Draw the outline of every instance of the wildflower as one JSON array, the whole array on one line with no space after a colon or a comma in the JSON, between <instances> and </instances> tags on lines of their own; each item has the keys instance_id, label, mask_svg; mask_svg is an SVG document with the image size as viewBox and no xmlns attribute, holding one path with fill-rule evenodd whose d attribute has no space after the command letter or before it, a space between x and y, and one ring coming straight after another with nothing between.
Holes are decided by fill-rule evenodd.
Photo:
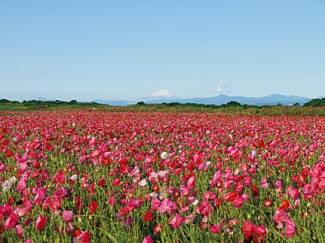
<instances>
[{"instance_id":1,"label":"wildflower","mask_svg":"<svg viewBox=\"0 0 325 243\"><path fill-rule=\"evenodd\" d=\"M244 235L245 241L249 242L252 241L256 242L260 242L264 241L265 237L267 232L265 226L261 225L256 225L251 222L252 221L246 220L248 221L245 221L242 227L242 231Z\"/></svg>"},{"instance_id":2,"label":"wildflower","mask_svg":"<svg viewBox=\"0 0 325 243\"><path fill-rule=\"evenodd\" d=\"M210 226L210 232L214 234L218 234L221 233L221 229L220 225L216 224L214 224Z\"/></svg>"},{"instance_id":3,"label":"wildflower","mask_svg":"<svg viewBox=\"0 0 325 243\"><path fill-rule=\"evenodd\" d=\"M153 230L154 234L158 234L160 232L162 227L161 224L157 224L154 228L154 232Z\"/></svg>"},{"instance_id":4,"label":"wildflower","mask_svg":"<svg viewBox=\"0 0 325 243\"><path fill-rule=\"evenodd\" d=\"M193 188L195 185L195 178L196 177L192 176L187 180L186 186L187 185L188 188Z\"/></svg>"},{"instance_id":5,"label":"wildflower","mask_svg":"<svg viewBox=\"0 0 325 243\"><path fill-rule=\"evenodd\" d=\"M17 215L14 213L12 213L6 220L4 224L4 228L7 230L11 229L15 227L19 219L18 215Z\"/></svg>"},{"instance_id":6,"label":"wildflower","mask_svg":"<svg viewBox=\"0 0 325 243\"><path fill-rule=\"evenodd\" d=\"M144 187L147 185L147 180L145 178L141 180L138 184L139 186Z\"/></svg>"},{"instance_id":7,"label":"wildflower","mask_svg":"<svg viewBox=\"0 0 325 243\"><path fill-rule=\"evenodd\" d=\"M289 186L287 190L288 194L293 200L297 200L299 197L299 191L295 188L291 186Z\"/></svg>"},{"instance_id":8,"label":"wildflower","mask_svg":"<svg viewBox=\"0 0 325 243\"><path fill-rule=\"evenodd\" d=\"M271 207L273 203L271 199L267 198L263 201L264 206L267 207Z\"/></svg>"},{"instance_id":9,"label":"wildflower","mask_svg":"<svg viewBox=\"0 0 325 243\"><path fill-rule=\"evenodd\" d=\"M78 179L78 175L75 174L71 176L70 179L70 180L74 182Z\"/></svg>"},{"instance_id":10,"label":"wildflower","mask_svg":"<svg viewBox=\"0 0 325 243\"><path fill-rule=\"evenodd\" d=\"M172 227L173 228L177 228L181 226L183 224L184 220L184 219L180 214L176 213L174 217L171 219L169 223Z\"/></svg>"},{"instance_id":11,"label":"wildflower","mask_svg":"<svg viewBox=\"0 0 325 243\"><path fill-rule=\"evenodd\" d=\"M151 211L147 211L144 216L143 218L144 222L151 222L153 218L153 213Z\"/></svg>"},{"instance_id":12,"label":"wildflower","mask_svg":"<svg viewBox=\"0 0 325 243\"><path fill-rule=\"evenodd\" d=\"M89 205L89 214L94 214L96 211L98 207L98 203L95 201L91 201Z\"/></svg>"},{"instance_id":13,"label":"wildflower","mask_svg":"<svg viewBox=\"0 0 325 243\"><path fill-rule=\"evenodd\" d=\"M70 211L64 210L62 213L62 217L65 222L71 222L73 219L74 215L72 211Z\"/></svg>"},{"instance_id":14,"label":"wildflower","mask_svg":"<svg viewBox=\"0 0 325 243\"><path fill-rule=\"evenodd\" d=\"M164 153L163 151L160 155L161 159L166 159L170 156L169 155L168 153L164 151Z\"/></svg>"},{"instance_id":15,"label":"wildflower","mask_svg":"<svg viewBox=\"0 0 325 243\"><path fill-rule=\"evenodd\" d=\"M280 208L280 209L285 211L289 209L290 205L290 202L287 200L283 200L281 205Z\"/></svg>"},{"instance_id":16,"label":"wildflower","mask_svg":"<svg viewBox=\"0 0 325 243\"><path fill-rule=\"evenodd\" d=\"M15 176L12 177L4 182L3 181L2 187L2 191L5 192L9 191L14 184L15 184L17 180Z\"/></svg>"},{"instance_id":17,"label":"wildflower","mask_svg":"<svg viewBox=\"0 0 325 243\"><path fill-rule=\"evenodd\" d=\"M75 237L73 239L73 243L90 243L91 241L91 236L89 232L85 231L76 230L75 233Z\"/></svg>"},{"instance_id":18,"label":"wildflower","mask_svg":"<svg viewBox=\"0 0 325 243\"><path fill-rule=\"evenodd\" d=\"M21 179L17 184L16 190L19 192L22 192L26 187L26 179Z\"/></svg>"},{"instance_id":19,"label":"wildflower","mask_svg":"<svg viewBox=\"0 0 325 243\"><path fill-rule=\"evenodd\" d=\"M296 232L296 226L294 222L289 216L287 212L281 209L277 209L279 210L276 210L274 217L273 215L273 220L276 225L276 228L281 229L284 225L285 229L285 236L288 237L292 237Z\"/></svg>"},{"instance_id":20,"label":"wildflower","mask_svg":"<svg viewBox=\"0 0 325 243\"><path fill-rule=\"evenodd\" d=\"M17 224L15 228L17 236L21 239L23 238L23 235L24 231L21 225L19 223L18 226Z\"/></svg>"},{"instance_id":21,"label":"wildflower","mask_svg":"<svg viewBox=\"0 0 325 243\"><path fill-rule=\"evenodd\" d=\"M47 218L44 216L40 215L40 217L39 215L36 221L36 225L35 223L36 230L41 231L44 229L47 222Z\"/></svg>"},{"instance_id":22,"label":"wildflower","mask_svg":"<svg viewBox=\"0 0 325 243\"><path fill-rule=\"evenodd\" d=\"M149 235L147 236L145 236L142 243L154 243L154 242L151 236Z\"/></svg>"},{"instance_id":23,"label":"wildflower","mask_svg":"<svg viewBox=\"0 0 325 243\"><path fill-rule=\"evenodd\" d=\"M263 188L264 189L269 187L269 183L267 182L267 178L265 177L264 176L261 180L261 188Z\"/></svg>"},{"instance_id":24,"label":"wildflower","mask_svg":"<svg viewBox=\"0 0 325 243\"><path fill-rule=\"evenodd\" d=\"M198 205L199 201L198 199L195 199L191 204L194 206Z\"/></svg>"},{"instance_id":25,"label":"wildflower","mask_svg":"<svg viewBox=\"0 0 325 243\"><path fill-rule=\"evenodd\" d=\"M158 209L158 212L161 213L166 213L166 211L169 215L170 214L177 209L177 207L175 203L169 199L164 199L161 203Z\"/></svg>"}]
</instances>

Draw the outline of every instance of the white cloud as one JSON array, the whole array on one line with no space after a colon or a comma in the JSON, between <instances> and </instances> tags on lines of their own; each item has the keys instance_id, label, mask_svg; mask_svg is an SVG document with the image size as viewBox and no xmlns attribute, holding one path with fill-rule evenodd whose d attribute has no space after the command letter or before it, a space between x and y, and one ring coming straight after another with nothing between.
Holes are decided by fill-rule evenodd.
<instances>
[{"instance_id":1,"label":"white cloud","mask_svg":"<svg viewBox=\"0 0 325 243\"><path fill-rule=\"evenodd\" d=\"M219 82L218 84L217 82L217 85L211 89L211 93L214 94L226 94L228 92L228 88L229 88L227 84L223 82Z\"/></svg>"},{"instance_id":2,"label":"white cloud","mask_svg":"<svg viewBox=\"0 0 325 243\"><path fill-rule=\"evenodd\" d=\"M160 89L156 91L151 94L151 96L156 97L170 97L172 96L170 91L169 91L166 89Z\"/></svg>"},{"instance_id":3,"label":"white cloud","mask_svg":"<svg viewBox=\"0 0 325 243\"><path fill-rule=\"evenodd\" d=\"M225 90L227 87L227 85L223 83L218 83L216 89L217 92L221 92L225 91Z\"/></svg>"}]
</instances>

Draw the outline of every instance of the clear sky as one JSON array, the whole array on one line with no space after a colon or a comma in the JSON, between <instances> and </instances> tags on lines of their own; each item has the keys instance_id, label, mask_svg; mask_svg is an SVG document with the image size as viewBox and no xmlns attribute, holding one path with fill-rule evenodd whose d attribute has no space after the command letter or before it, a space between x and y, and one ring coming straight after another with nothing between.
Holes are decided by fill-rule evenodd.
<instances>
[{"instance_id":1,"label":"clear sky","mask_svg":"<svg viewBox=\"0 0 325 243\"><path fill-rule=\"evenodd\" d=\"M262 96L275 93L316 97L325 95L325 0L237 0L191 1L173 0L149 1L133 0L125 1L39 0L0 0L0 97L12 99L49 98L90 100L96 98L119 99L135 99L152 95L184 97L205 97L223 93L231 95Z\"/></svg>"}]
</instances>

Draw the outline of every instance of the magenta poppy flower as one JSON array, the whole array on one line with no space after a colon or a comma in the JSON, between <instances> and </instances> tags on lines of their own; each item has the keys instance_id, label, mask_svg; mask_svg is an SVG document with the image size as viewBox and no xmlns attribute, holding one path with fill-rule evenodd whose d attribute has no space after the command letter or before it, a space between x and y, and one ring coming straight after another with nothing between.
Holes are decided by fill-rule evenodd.
<instances>
[{"instance_id":1,"label":"magenta poppy flower","mask_svg":"<svg viewBox=\"0 0 325 243\"><path fill-rule=\"evenodd\" d=\"M214 234L218 234L221 233L221 229L220 225L216 224L214 224L210 226L210 232Z\"/></svg>"},{"instance_id":2,"label":"magenta poppy flower","mask_svg":"<svg viewBox=\"0 0 325 243\"><path fill-rule=\"evenodd\" d=\"M145 236L142 242L143 243L154 243L154 242L151 236L149 235L147 236Z\"/></svg>"}]
</instances>

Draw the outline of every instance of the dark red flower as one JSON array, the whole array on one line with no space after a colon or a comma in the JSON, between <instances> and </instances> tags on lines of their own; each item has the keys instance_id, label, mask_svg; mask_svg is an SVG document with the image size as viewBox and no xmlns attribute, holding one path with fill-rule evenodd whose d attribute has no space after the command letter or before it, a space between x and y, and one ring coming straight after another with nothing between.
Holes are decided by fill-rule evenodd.
<instances>
[{"instance_id":1,"label":"dark red flower","mask_svg":"<svg viewBox=\"0 0 325 243\"><path fill-rule=\"evenodd\" d=\"M98 205L97 201L91 201L89 205L89 214L94 214L96 211L98 207Z\"/></svg>"},{"instance_id":2,"label":"dark red flower","mask_svg":"<svg viewBox=\"0 0 325 243\"><path fill-rule=\"evenodd\" d=\"M153 213L151 211L147 211L144 216L143 218L144 222L151 222L153 219Z\"/></svg>"}]
</instances>

